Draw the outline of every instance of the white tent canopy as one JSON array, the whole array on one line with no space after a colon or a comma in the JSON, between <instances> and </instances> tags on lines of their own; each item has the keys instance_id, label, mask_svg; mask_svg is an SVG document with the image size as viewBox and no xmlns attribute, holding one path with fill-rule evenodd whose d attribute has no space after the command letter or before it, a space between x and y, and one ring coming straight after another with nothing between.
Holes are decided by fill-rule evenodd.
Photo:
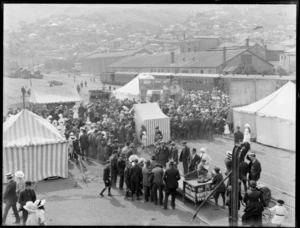
<instances>
[{"instance_id":1,"label":"white tent canopy","mask_svg":"<svg viewBox=\"0 0 300 228\"><path fill-rule=\"evenodd\" d=\"M37 87L31 88L31 93L29 101L30 103L39 104L62 103L74 102L78 102L82 101L82 99L75 88L71 88L63 86L56 86L54 87Z\"/></svg>"},{"instance_id":2,"label":"white tent canopy","mask_svg":"<svg viewBox=\"0 0 300 228\"><path fill-rule=\"evenodd\" d=\"M24 172L27 180L34 181L38 181L53 176L68 177L68 168L67 141L63 138L55 127L46 120L28 110L24 109L3 124L3 175L7 173L13 173L19 170Z\"/></svg>"},{"instance_id":3,"label":"white tent canopy","mask_svg":"<svg viewBox=\"0 0 300 228\"><path fill-rule=\"evenodd\" d=\"M290 150L295 150L295 129L296 99L295 101L296 92L295 83L289 82L282 87L268 96L252 104L245 106L233 109L234 122L235 126L242 126L246 123L250 123L252 137L256 136L258 142L277 147Z\"/></svg>"},{"instance_id":4,"label":"white tent canopy","mask_svg":"<svg viewBox=\"0 0 300 228\"><path fill-rule=\"evenodd\" d=\"M151 74L147 73L142 73L140 74L125 85L122 87L112 92L112 96L114 96L118 99L122 99L121 100L128 98L127 99L131 100L136 99L134 100L139 100L140 96L139 79L154 79L154 78Z\"/></svg>"},{"instance_id":5,"label":"white tent canopy","mask_svg":"<svg viewBox=\"0 0 300 228\"><path fill-rule=\"evenodd\" d=\"M157 125L162 132L164 141L169 141L170 139L170 118L163 113L160 108L158 104L159 103L144 103L142 104L135 104L133 108L135 112L134 115L136 125L136 129L135 129L138 136L139 138L139 135L140 131L143 124L146 128L147 132L147 137L146 146L151 145L154 143L155 135L155 128Z\"/></svg>"}]
</instances>

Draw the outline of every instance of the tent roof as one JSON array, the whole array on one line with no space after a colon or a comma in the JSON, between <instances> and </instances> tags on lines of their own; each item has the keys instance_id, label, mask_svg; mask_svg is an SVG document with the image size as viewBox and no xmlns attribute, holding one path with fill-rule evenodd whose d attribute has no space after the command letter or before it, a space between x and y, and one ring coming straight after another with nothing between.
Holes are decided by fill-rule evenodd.
<instances>
[{"instance_id":1,"label":"tent roof","mask_svg":"<svg viewBox=\"0 0 300 228\"><path fill-rule=\"evenodd\" d=\"M31 88L31 93L30 97L29 102L34 103L42 104L57 103L77 102L82 101L82 99L75 88L71 88L62 86L56 86L54 87L45 87Z\"/></svg>"},{"instance_id":2,"label":"tent roof","mask_svg":"<svg viewBox=\"0 0 300 228\"><path fill-rule=\"evenodd\" d=\"M114 95L119 94L125 95L138 96L140 92L139 87L139 79L155 79L151 74L145 73L141 73L143 74L140 74L136 77L132 79L132 80L122 87L112 92Z\"/></svg>"},{"instance_id":3,"label":"tent roof","mask_svg":"<svg viewBox=\"0 0 300 228\"><path fill-rule=\"evenodd\" d=\"M134 108L135 112L144 120L155 119L159 119L170 118L163 113L159 107L158 103L144 103L140 104L135 104L133 108Z\"/></svg>"},{"instance_id":4,"label":"tent roof","mask_svg":"<svg viewBox=\"0 0 300 228\"><path fill-rule=\"evenodd\" d=\"M3 147L11 147L16 146L18 147L34 145L39 145L56 143L60 142L64 142L65 140L60 134L58 130L50 123L46 120L30 111L25 109L20 112L9 119L3 124Z\"/></svg>"},{"instance_id":5,"label":"tent roof","mask_svg":"<svg viewBox=\"0 0 300 228\"><path fill-rule=\"evenodd\" d=\"M232 109L235 111L245 113L256 113L259 115L264 115L272 117L277 117L283 119L295 121L296 100L295 102L296 91L295 84L290 81L273 93L262 99L249 105L236 108Z\"/></svg>"}]
</instances>

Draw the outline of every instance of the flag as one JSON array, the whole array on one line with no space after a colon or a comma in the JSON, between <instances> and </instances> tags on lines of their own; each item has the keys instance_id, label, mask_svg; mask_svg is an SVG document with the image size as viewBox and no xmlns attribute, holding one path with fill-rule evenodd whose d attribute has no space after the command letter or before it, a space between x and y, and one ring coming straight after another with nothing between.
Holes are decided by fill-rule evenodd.
<instances>
[{"instance_id":1,"label":"flag","mask_svg":"<svg viewBox=\"0 0 300 228\"><path fill-rule=\"evenodd\" d=\"M256 30L261 29L264 27L262 26L257 26L252 30Z\"/></svg>"}]
</instances>

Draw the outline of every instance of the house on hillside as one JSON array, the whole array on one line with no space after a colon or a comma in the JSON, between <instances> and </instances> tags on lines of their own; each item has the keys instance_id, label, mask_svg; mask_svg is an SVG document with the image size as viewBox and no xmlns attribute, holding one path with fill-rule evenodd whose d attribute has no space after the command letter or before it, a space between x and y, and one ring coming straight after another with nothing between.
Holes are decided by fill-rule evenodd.
<instances>
[{"instance_id":1,"label":"house on hillside","mask_svg":"<svg viewBox=\"0 0 300 228\"><path fill-rule=\"evenodd\" d=\"M177 54L173 52L169 53L157 54L154 55L132 56L125 58L108 66L107 68L109 72L114 72L118 71L127 72L162 72L185 73L199 73L201 74L206 73L210 74L229 73L233 73L240 65L247 64L252 65L255 70L261 73L265 71L273 71L273 65L250 51L246 49L229 50L223 49L223 50L200 52L181 53Z\"/></svg>"},{"instance_id":2,"label":"house on hillside","mask_svg":"<svg viewBox=\"0 0 300 228\"><path fill-rule=\"evenodd\" d=\"M118 52L99 53L95 53L87 56L81 60L81 67L82 73L84 73L98 75L103 72L107 72L107 66L108 66L120 60L129 56L133 56L133 55L145 53L150 54L149 50L143 49L139 49L141 50L137 50Z\"/></svg>"}]
</instances>

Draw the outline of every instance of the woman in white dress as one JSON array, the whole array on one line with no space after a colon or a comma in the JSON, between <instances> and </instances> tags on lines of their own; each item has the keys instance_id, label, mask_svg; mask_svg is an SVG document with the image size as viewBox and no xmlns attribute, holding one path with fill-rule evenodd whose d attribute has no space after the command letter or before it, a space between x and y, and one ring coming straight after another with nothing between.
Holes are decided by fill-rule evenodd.
<instances>
[{"instance_id":1,"label":"woman in white dress","mask_svg":"<svg viewBox=\"0 0 300 228\"><path fill-rule=\"evenodd\" d=\"M75 104L73 107L73 119L78 119L79 115L78 117L78 106Z\"/></svg>"},{"instance_id":2,"label":"woman in white dress","mask_svg":"<svg viewBox=\"0 0 300 228\"><path fill-rule=\"evenodd\" d=\"M248 142L250 144L251 135L251 131L250 126L247 122L244 127L244 137L243 142Z\"/></svg>"},{"instance_id":3,"label":"woman in white dress","mask_svg":"<svg viewBox=\"0 0 300 228\"><path fill-rule=\"evenodd\" d=\"M227 140L228 141L230 133L229 127L229 123L226 121L224 128L224 133L225 137Z\"/></svg>"},{"instance_id":4,"label":"woman in white dress","mask_svg":"<svg viewBox=\"0 0 300 228\"><path fill-rule=\"evenodd\" d=\"M47 225L45 217L45 210L44 205L46 201L47 200L36 200L34 204L37 206L36 214L37 214L39 226L43 226Z\"/></svg>"},{"instance_id":5,"label":"woman in white dress","mask_svg":"<svg viewBox=\"0 0 300 228\"><path fill-rule=\"evenodd\" d=\"M59 125L59 129L62 136L65 137L65 119L64 119L62 114L59 114L59 118L60 118L58 121Z\"/></svg>"}]
</instances>

